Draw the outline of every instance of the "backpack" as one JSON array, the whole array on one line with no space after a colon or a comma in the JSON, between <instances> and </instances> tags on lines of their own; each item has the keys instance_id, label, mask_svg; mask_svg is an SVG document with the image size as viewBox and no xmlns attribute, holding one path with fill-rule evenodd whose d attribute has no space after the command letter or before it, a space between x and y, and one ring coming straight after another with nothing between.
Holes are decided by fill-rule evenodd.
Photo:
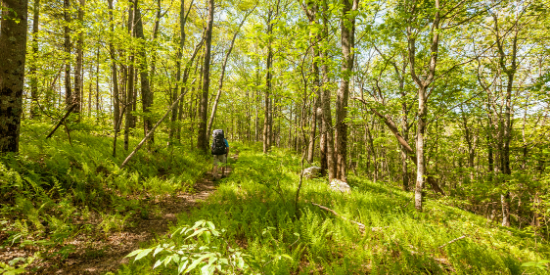
<instances>
[{"instance_id":1,"label":"backpack","mask_svg":"<svg viewBox=\"0 0 550 275\"><path fill-rule=\"evenodd\" d=\"M224 135L223 130L219 129L217 129L213 131L213 140L211 148L212 155L222 155L226 154L226 148L224 140Z\"/></svg>"}]
</instances>

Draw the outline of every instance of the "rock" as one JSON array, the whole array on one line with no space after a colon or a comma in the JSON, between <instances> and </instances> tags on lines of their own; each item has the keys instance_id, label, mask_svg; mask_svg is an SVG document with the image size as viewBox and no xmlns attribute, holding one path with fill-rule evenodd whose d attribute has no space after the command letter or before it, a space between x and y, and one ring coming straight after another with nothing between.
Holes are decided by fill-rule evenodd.
<instances>
[{"instance_id":1,"label":"rock","mask_svg":"<svg viewBox=\"0 0 550 275\"><path fill-rule=\"evenodd\" d=\"M334 191L346 192L349 193L351 192L351 188L350 187L347 183L343 181L338 179L333 179L330 184L330 188Z\"/></svg>"},{"instance_id":2,"label":"rock","mask_svg":"<svg viewBox=\"0 0 550 275\"><path fill-rule=\"evenodd\" d=\"M312 166L314 167L310 167L303 170L303 174L304 178L309 179L311 179L319 177L320 175L321 168L320 167Z\"/></svg>"}]
</instances>

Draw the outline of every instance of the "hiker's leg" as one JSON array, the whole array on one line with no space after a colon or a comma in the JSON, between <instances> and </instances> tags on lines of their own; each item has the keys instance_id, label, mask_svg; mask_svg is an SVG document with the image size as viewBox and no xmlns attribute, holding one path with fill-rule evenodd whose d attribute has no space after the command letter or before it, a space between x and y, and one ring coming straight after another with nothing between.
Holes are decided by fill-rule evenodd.
<instances>
[{"instance_id":1,"label":"hiker's leg","mask_svg":"<svg viewBox=\"0 0 550 275\"><path fill-rule=\"evenodd\" d=\"M222 177L224 177L225 176L226 166L227 161L226 156L227 155L223 155L222 159L222 163L223 167L222 170Z\"/></svg>"},{"instance_id":2,"label":"hiker's leg","mask_svg":"<svg viewBox=\"0 0 550 275\"><path fill-rule=\"evenodd\" d=\"M213 156L213 175L214 179L217 179L218 176L217 175L218 161L217 156Z\"/></svg>"}]
</instances>

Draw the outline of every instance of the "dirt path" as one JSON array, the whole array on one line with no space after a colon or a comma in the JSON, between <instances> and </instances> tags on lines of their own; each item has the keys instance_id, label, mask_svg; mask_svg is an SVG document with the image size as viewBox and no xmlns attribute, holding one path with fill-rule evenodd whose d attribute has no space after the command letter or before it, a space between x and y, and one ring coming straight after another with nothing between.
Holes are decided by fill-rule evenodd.
<instances>
[{"instance_id":1,"label":"dirt path","mask_svg":"<svg viewBox=\"0 0 550 275\"><path fill-rule=\"evenodd\" d=\"M115 272L123 264L128 263L129 259L124 257L132 251L139 248L140 243L151 241L167 233L170 225L174 225L177 221L177 215L182 212L197 207L200 202L205 200L217 189L217 184L213 179L213 175L209 172L194 185L195 193L182 193L160 197L150 198L150 205L156 214L150 214L147 219L139 218L135 220L136 226L124 229L120 232L114 232L106 236L98 237L81 235L66 243L77 247L77 251L69 255L67 259L54 266L46 261L37 274L103 274L109 271ZM237 160L238 154L230 157L232 164ZM226 176L230 174L232 170L229 166L226 170Z\"/></svg>"}]
</instances>

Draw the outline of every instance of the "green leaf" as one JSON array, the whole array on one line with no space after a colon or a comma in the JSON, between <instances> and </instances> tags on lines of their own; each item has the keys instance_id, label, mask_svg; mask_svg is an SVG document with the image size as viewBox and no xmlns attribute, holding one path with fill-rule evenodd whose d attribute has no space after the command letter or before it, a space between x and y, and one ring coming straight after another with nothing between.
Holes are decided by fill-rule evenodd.
<instances>
[{"instance_id":1,"label":"green leaf","mask_svg":"<svg viewBox=\"0 0 550 275\"><path fill-rule=\"evenodd\" d=\"M164 264L165 267L169 264L172 259L172 256L167 256L164 260L163 264Z\"/></svg>"},{"instance_id":2,"label":"green leaf","mask_svg":"<svg viewBox=\"0 0 550 275\"><path fill-rule=\"evenodd\" d=\"M132 257L136 255L142 251L143 250L135 250L133 251L129 254L125 257Z\"/></svg>"},{"instance_id":3,"label":"green leaf","mask_svg":"<svg viewBox=\"0 0 550 275\"><path fill-rule=\"evenodd\" d=\"M209 257L204 255L200 257L199 258L194 260L191 264L185 271L186 272L188 272L196 268L204 259L208 258Z\"/></svg>"},{"instance_id":4,"label":"green leaf","mask_svg":"<svg viewBox=\"0 0 550 275\"><path fill-rule=\"evenodd\" d=\"M203 266L201 269L201 274L204 275L209 275L214 274L215 268L216 267L211 264L210 264Z\"/></svg>"},{"instance_id":5,"label":"green leaf","mask_svg":"<svg viewBox=\"0 0 550 275\"><path fill-rule=\"evenodd\" d=\"M154 252L153 255L154 258L158 253L162 251L164 249L161 247L157 247Z\"/></svg>"},{"instance_id":6,"label":"green leaf","mask_svg":"<svg viewBox=\"0 0 550 275\"><path fill-rule=\"evenodd\" d=\"M158 260L157 260L153 267L153 269L154 269L161 265L162 264L162 260L160 259Z\"/></svg>"},{"instance_id":7,"label":"green leaf","mask_svg":"<svg viewBox=\"0 0 550 275\"><path fill-rule=\"evenodd\" d=\"M198 235L202 233L208 229L202 228L195 231L195 232L186 238L184 239L186 240L193 237Z\"/></svg>"},{"instance_id":8,"label":"green leaf","mask_svg":"<svg viewBox=\"0 0 550 275\"><path fill-rule=\"evenodd\" d=\"M178 274L181 274L184 270L188 264L189 262L190 261L186 260L181 262L180 263L178 267Z\"/></svg>"},{"instance_id":9,"label":"green leaf","mask_svg":"<svg viewBox=\"0 0 550 275\"><path fill-rule=\"evenodd\" d=\"M150 249L146 249L140 252L136 257L134 261L134 262L148 255L153 249L152 248Z\"/></svg>"}]
</instances>

